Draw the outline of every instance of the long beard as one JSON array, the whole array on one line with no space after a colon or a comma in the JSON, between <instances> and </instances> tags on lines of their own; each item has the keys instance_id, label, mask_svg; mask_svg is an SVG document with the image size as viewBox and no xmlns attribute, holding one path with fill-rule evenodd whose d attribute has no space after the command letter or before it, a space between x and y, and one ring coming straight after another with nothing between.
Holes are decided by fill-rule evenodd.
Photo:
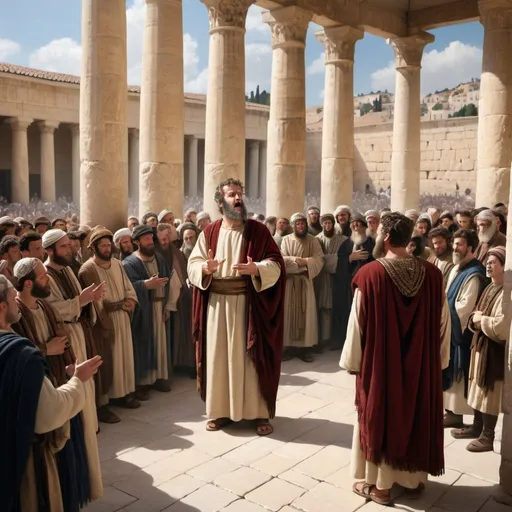
<instances>
[{"instance_id":1,"label":"long beard","mask_svg":"<svg viewBox=\"0 0 512 512\"><path fill-rule=\"evenodd\" d=\"M373 255L374 259L377 259L384 258L386 254L384 238L378 235L375 242L375 246L373 251Z\"/></svg>"},{"instance_id":2,"label":"long beard","mask_svg":"<svg viewBox=\"0 0 512 512\"><path fill-rule=\"evenodd\" d=\"M100 259L104 261L110 261L112 257L112 253L104 254L98 251L96 254L96 256Z\"/></svg>"},{"instance_id":3,"label":"long beard","mask_svg":"<svg viewBox=\"0 0 512 512\"><path fill-rule=\"evenodd\" d=\"M369 228L367 228L366 233L366 235L368 239L371 238L375 240L377 237L377 233L373 231Z\"/></svg>"},{"instance_id":4,"label":"long beard","mask_svg":"<svg viewBox=\"0 0 512 512\"><path fill-rule=\"evenodd\" d=\"M367 238L366 234L361 234L354 232L353 232L351 236L351 240L353 241L354 245L359 246L365 243L367 239Z\"/></svg>"},{"instance_id":5,"label":"long beard","mask_svg":"<svg viewBox=\"0 0 512 512\"><path fill-rule=\"evenodd\" d=\"M334 228L330 230L325 230L324 228L323 232L324 236L328 237L326 238L331 238L333 237L335 233L335 229Z\"/></svg>"},{"instance_id":6,"label":"long beard","mask_svg":"<svg viewBox=\"0 0 512 512\"><path fill-rule=\"evenodd\" d=\"M149 257L153 257L155 254L155 248L154 246L150 247L146 247L140 246L139 249L140 253L145 256Z\"/></svg>"},{"instance_id":7,"label":"long beard","mask_svg":"<svg viewBox=\"0 0 512 512\"><path fill-rule=\"evenodd\" d=\"M453 252L452 259L454 264L457 265L458 265L465 259L467 255L467 250L464 254L460 254L456 252Z\"/></svg>"},{"instance_id":8,"label":"long beard","mask_svg":"<svg viewBox=\"0 0 512 512\"><path fill-rule=\"evenodd\" d=\"M479 241L483 243L488 243L496 233L497 229L495 224L493 224L483 232L479 232L478 235Z\"/></svg>"},{"instance_id":9,"label":"long beard","mask_svg":"<svg viewBox=\"0 0 512 512\"><path fill-rule=\"evenodd\" d=\"M245 205L242 201L234 206L229 205L225 199L223 199L222 202L223 203L222 208L222 214L226 216L229 220L237 221L241 220L245 222L247 219L247 210ZM236 210L235 207L241 208L241 211Z\"/></svg>"},{"instance_id":10,"label":"long beard","mask_svg":"<svg viewBox=\"0 0 512 512\"><path fill-rule=\"evenodd\" d=\"M299 238L303 239L306 238L307 234L308 234L307 230L302 231L298 231L294 229L294 235Z\"/></svg>"},{"instance_id":11,"label":"long beard","mask_svg":"<svg viewBox=\"0 0 512 512\"><path fill-rule=\"evenodd\" d=\"M45 286L41 286L35 282L34 281L31 293L32 296L39 299L44 299L48 298L51 294L51 290L49 285Z\"/></svg>"},{"instance_id":12,"label":"long beard","mask_svg":"<svg viewBox=\"0 0 512 512\"><path fill-rule=\"evenodd\" d=\"M61 266L67 266L71 265L72 261L72 256L68 258L69 257L61 256L59 255L54 253L53 258L50 260L54 263Z\"/></svg>"}]
</instances>

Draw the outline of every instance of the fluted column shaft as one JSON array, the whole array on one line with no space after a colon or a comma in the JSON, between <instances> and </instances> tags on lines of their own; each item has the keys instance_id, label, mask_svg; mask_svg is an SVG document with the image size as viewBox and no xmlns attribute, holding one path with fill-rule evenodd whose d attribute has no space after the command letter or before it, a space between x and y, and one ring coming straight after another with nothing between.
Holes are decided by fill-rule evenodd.
<instances>
[{"instance_id":1,"label":"fluted column shaft","mask_svg":"<svg viewBox=\"0 0 512 512\"><path fill-rule=\"evenodd\" d=\"M140 145L139 212L140 216L150 211L159 211L163 209L171 209L180 217L183 211L184 181L184 120L183 49L183 27L182 0L146 0L146 17L144 30L140 119Z\"/></svg>"},{"instance_id":2,"label":"fluted column shaft","mask_svg":"<svg viewBox=\"0 0 512 512\"><path fill-rule=\"evenodd\" d=\"M325 29L317 34L317 39L325 45L325 79L322 142L321 185L321 212L333 212L339 204L352 205L354 162L354 108L353 104L354 88L354 57L355 45L358 40L364 37L364 31L348 26L340 26Z\"/></svg>"},{"instance_id":3,"label":"fluted column shaft","mask_svg":"<svg viewBox=\"0 0 512 512\"><path fill-rule=\"evenodd\" d=\"M80 205L80 133L79 124L70 125L71 139L72 143L71 147L72 181L72 199L75 204Z\"/></svg>"},{"instance_id":4,"label":"fluted column shaft","mask_svg":"<svg viewBox=\"0 0 512 512\"><path fill-rule=\"evenodd\" d=\"M12 134L12 153L11 176L11 201L18 203L28 203L30 199L29 178L29 158L27 132L28 126L33 123L33 119L23 118L11 118L6 121L11 126Z\"/></svg>"},{"instance_id":5,"label":"fluted column shaft","mask_svg":"<svg viewBox=\"0 0 512 512\"><path fill-rule=\"evenodd\" d=\"M424 47L435 40L434 36L428 33L420 33L413 36L393 39L389 42L395 51L396 73L395 100L393 134L393 144L391 168L391 210L404 212L408 209L418 209L420 200L420 162L421 158L420 145L420 93L421 63Z\"/></svg>"},{"instance_id":6,"label":"fluted column shaft","mask_svg":"<svg viewBox=\"0 0 512 512\"><path fill-rule=\"evenodd\" d=\"M244 180L245 174L245 25L248 9L254 2L250 0L200 0L207 6L210 24L208 91L206 105L204 188L204 203L203 208L214 219L220 216L214 197L216 187L222 181L229 178Z\"/></svg>"},{"instance_id":7,"label":"fluted column shaft","mask_svg":"<svg viewBox=\"0 0 512 512\"><path fill-rule=\"evenodd\" d=\"M40 152L41 156L40 181L41 185L41 201L52 202L56 201L55 149L54 134L60 123L47 121L43 121L38 124L40 130L41 136Z\"/></svg>"},{"instance_id":8,"label":"fluted column shaft","mask_svg":"<svg viewBox=\"0 0 512 512\"><path fill-rule=\"evenodd\" d=\"M267 142L267 178L266 209L267 215L290 217L293 213L304 210L306 153L305 92L305 41L309 22L312 17L311 13L295 6L290 6L263 13L263 21L269 24L272 34L273 59L272 63L271 100Z\"/></svg>"},{"instance_id":9,"label":"fluted column shaft","mask_svg":"<svg viewBox=\"0 0 512 512\"><path fill-rule=\"evenodd\" d=\"M115 230L126 225L128 185L127 156L128 131L127 126L127 97L126 0L82 0L82 73L80 87L80 155L81 161L80 180L80 219L81 223L93 226L100 224Z\"/></svg>"},{"instance_id":10,"label":"fluted column shaft","mask_svg":"<svg viewBox=\"0 0 512 512\"><path fill-rule=\"evenodd\" d=\"M512 155L512 70L509 59L512 54L512 0L480 0L479 4L481 19L484 29L483 58L483 67L480 86L478 137L476 200L476 207L492 207L497 202L507 202L510 183L510 170Z\"/></svg>"}]
</instances>

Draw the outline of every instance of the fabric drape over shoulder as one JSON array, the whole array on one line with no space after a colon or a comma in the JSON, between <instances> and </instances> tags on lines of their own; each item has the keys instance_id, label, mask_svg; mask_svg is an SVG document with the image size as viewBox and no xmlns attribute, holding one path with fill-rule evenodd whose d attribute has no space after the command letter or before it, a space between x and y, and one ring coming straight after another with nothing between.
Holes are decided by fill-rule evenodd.
<instances>
[{"instance_id":1,"label":"fabric drape over shoulder","mask_svg":"<svg viewBox=\"0 0 512 512\"><path fill-rule=\"evenodd\" d=\"M40 351L34 346L32 342L15 334L5 333L0 335L0 416L2 420L0 424L0 510L7 512L16 512L20 510L19 491L29 456L30 448L34 438L36 415L43 380L48 373L49 369Z\"/></svg>"},{"instance_id":2,"label":"fabric drape over shoulder","mask_svg":"<svg viewBox=\"0 0 512 512\"><path fill-rule=\"evenodd\" d=\"M413 472L424 471L436 476L444 472L444 458L443 405L440 325L444 298L442 273L430 263L413 258L403 258L394 272L384 267L390 260L379 260L368 264L361 268L354 278L352 287L360 289L361 305L359 320L362 332L362 358L361 371L356 380L356 401L360 431L360 444L366 460L375 464L385 463L397 470ZM404 286L397 286L401 275Z\"/></svg>"},{"instance_id":3,"label":"fabric drape over shoulder","mask_svg":"<svg viewBox=\"0 0 512 512\"><path fill-rule=\"evenodd\" d=\"M270 417L275 416L275 407L280 376L284 329L284 304L286 276L283 258L280 251L265 225L249 219L245 224L243 236L243 244L239 262L246 263L249 256L255 261L271 260L280 264L281 274L279 280L274 286L258 293L255 289L250 278L247 279L247 328L246 347L249 355L254 364L258 377L260 392L268 407ZM195 287L193 291L193 334L196 347L197 374L198 390L202 399L206 401L206 320L210 289L202 290ZM207 247L215 254L222 221L218 220L207 227L204 231Z\"/></svg>"}]
</instances>

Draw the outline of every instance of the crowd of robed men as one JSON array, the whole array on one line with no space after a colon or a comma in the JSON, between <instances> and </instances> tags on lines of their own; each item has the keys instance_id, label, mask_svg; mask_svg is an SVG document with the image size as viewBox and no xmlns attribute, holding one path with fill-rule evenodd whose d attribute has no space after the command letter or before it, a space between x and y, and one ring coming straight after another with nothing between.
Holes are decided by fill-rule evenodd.
<instances>
[{"instance_id":1,"label":"crowd of robed men","mask_svg":"<svg viewBox=\"0 0 512 512\"><path fill-rule=\"evenodd\" d=\"M254 420L257 435L272 434L281 361L297 357L310 363L317 351L342 349L341 366L356 376L357 423L354 430L352 472L357 479L353 492L382 504L389 504L392 484L399 484L410 494L421 493L428 473L438 475L444 470L442 427L453 427L453 437L473 440L467 448L473 451L490 451L501 403L507 323L501 311L503 289L505 206L453 214L430 209L424 214L367 211L363 216L344 205L322 216L315 206L289 219L258 216L248 220L240 181L230 179L218 186L215 198L223 218L212 223L208 213L189 211L177 227L173 212L148 213L140 220L130 216L127 227L113 233L103 226L80 226L68 219L0 219L0 339L1 407L8 418L4 439L10 456L3 459L3 489L7 510L77 510L103 494L97 444L98 422L113 423L120 421L114 407L138 408L154 391L170 392L172 369L197 377L198 391L206 404L207 430L215 431L242 420ZM463 426L462 414L474 414L473 425ZM386 409L385 393L398 398Z\"/></svg>"}]
</instances>

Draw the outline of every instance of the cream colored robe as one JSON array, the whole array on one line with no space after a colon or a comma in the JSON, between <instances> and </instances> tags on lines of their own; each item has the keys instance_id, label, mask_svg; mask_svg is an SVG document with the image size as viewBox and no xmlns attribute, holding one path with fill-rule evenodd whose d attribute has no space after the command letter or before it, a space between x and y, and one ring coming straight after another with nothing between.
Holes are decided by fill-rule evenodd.
<instances>
[{"instance_id":1,"label":"cream colored robe","mask_svg":"<svg viewBox=\"0 0 512 512\"><path fill-rule=\"evenodd\" d=\"M39 397L34 430L35 434L53 433L53 442L49 445L49 449L44 452L48 481L48 494L51 512L64 512L57 463L55 456L65 445L70 437L70 427L69 420L78 414L83 408L85 404L85 392L84 385L77 377L73 377L65 384L56 389L48 378L44 377ZM20 493L22 512L38 512L36 484L36 478L33 461L33 452L31 448L26 469L22 479ZM38 308L35 318L37 328L40 329L40 317L45 314ZM41 330L42 339L49 339L48 331L45 324L46 330ZM0 333L11 332L0 330Z\"/></svg>"},{"instance_id":2,"label":"cream colored robe","mask_svg":"<svg viewBox=\"0 0 512 512\"><path fill-rule=\"evenodd\" d=\"M314 282L319 318L321 341L328 341L331 335L332 313L332 280L336 270L338 259L337 253L340 246L347 238L343 235L336 233L330 238L321 233L316 236L321 246L324 256L324 266Z\"/></svg>"},{"instance_id":3,"label":"cream colored robe","mask_svg":"<svg viewBox=\"0 0 512 512\"><path fill-rule=\"evenodd\" d=\"M408 489L416 489L419 484L427 482L428 472L410 472L397 470L384 463L378 465L366 460L360 446L360 433L358 420L356 415L353 433L351 464L351 471L354 478L366 481L369 485L374 485L381 490L391 489L394 483ZM360 372L362 361L362 347L361 343L362 335L359 319L361 296L360 289L355 289L347 330L347 336L340 360L340 366L349 372ZM450 314L448 304L445 299L442 312L440 331L441 335L441 365L443 370L448 366L450 358L450 343L451 331Z\"/></svg>"},{"instance_id":4,"label":"cream colored robe","mask_svg":"<svg viewBox=\"0 0 512 512\"><path fill-rule=\"evenodd\" d=\"M206 414L209 419L229 418L234 421L258 419L265 419L269 417L268 408L259 390L258 377L253 363L246 351L247 327L246 295L230 296L210 293L207 312L206 351ZM188 261L188 272L190 283L200 289L205 290L210 286L212 279L226 279L238 277L239 273L231 268L239 261L243 240L243 226L231 229L221 226L215 258L224 262L213 276L202 276L202 264L209 258L204 233L200 234L198 241ZM257 293L276 285L281 271L279 264L270 260L255 262L258 267L260 275L251 279Z\"/></svg>"},{"instance_id":5,"label":"cream colored robe","mask_svg":"<svg viewBox=\"0 0 512 512\"><path fill-rule=\"evenodd\" d=\"M285 302L284 347L306 348L315 346L318 342L317 308L313 281L323 268L324 260L322 248L317 238L309 234L303 239L297 238L293 233L283 238L281 249L286 266L287 278ZM306 324L301 339L295 339L294 332L300 322ZM307 258L307 267L299 267L295 261L296 257Z\"/></svg>"},{"instance_id":6,"label":"cream colored robe","mask_svg":"<svg viewBox=\"0 0 512 512\"><path fill-rule=\"evenodd\" d=\"M175 272L174 272L169 283L165 285L170 287L167 301L164 308L162 308L162 302L153 302L153 324L154 336L156 344L157 360L157 369L149 371L146 377L136 384L140 385L153 385L158 379L168 380L172 374L171 356L168 352L168 345L166 327L166 322L164 318L164 312L176 311L176 305L179 295L181 284ZM158 266L156 256L152 261L143 261L149 276L158 275ZM156 299L165 297L165 286L154 290ZM141 257L137 251L137 257Z\"/></svg>"},{"instance_id":7,"label":"cream colored robe","mask_svg":"<svg viewBox=\"0 0 512 512\"><path fill-rule=\"evenodd\" d=\"M467 402L470 407L483 413L498 416L502 411L503 381L496 381L493 390L489 390L486 395L483 389L478 386L476 379L476 369L480 355L476 350L472 350L469 377L469 385ZM500 343L504 343L508 338L510 330L510 319L509 315L504 315L502 310L503 294L503 289L493 304L490 316L483 316L480 326L481 331L493 342ZM470 322L469 328L474 332L474 325Z\"/></svg>"},{"instance_id":8,"label":"cream colored robe","mask_svg":"<svg viewBox=\"0 0 512 512\"><path fill-rule=\"evenodd\" d=\"M463 283L461 287L455 303L456 312L460 320L462 332L467 328L470 316L476 305L480 288L480 282L478 276L473 275ZM445 409L459 415L473 415L473 410L468 404L467 400L464 396L464 379L459 382L454 381L451 388L443 393L444 405ZM446 292L448 292L450 286L458 273L459 265L456 265L450 272L446 285Z\"/></svg>"},{"instance_id":9,"label":"cream colored robe","mask_svg":"<svg viewBox=\"0 0 512 512\"><path fill-rule=\"evenodd\" d=\"M135 391L134 359L130 316L128 312L122 310L109 313L109 315L114 325L115 333L115 339L112 345L113 373L112 385L104 404L108 404L108 398L121 398ZM122 300L131 299L138 303L137 296L132 284L126 275L124 268L119 260L112 259L110 268L104 268L91 261L98 275L100 282L106 282L106 293L105 300L112 302L117 302ZM95 307L101 312L104 308L103 301L95 301Z\"/></svg>"},{"instance_id":10,"label":"cream colored robe","mask_svg":"<svg viewBox=\"0 0 512 512\"><path fill-rule=\"evenodd\" d=\"M91 480L91 499L97 499L103 495L103 489L97 440L98 423L95 398L95 388L94 379L90 379L85 385L85 405L83 413L84 438L87 450L87 456ZM87 360L86 344L83 329L78 320L81 315L81 309L78 296L70 300L65 300L58 285L49 273L51 294L47 301L52 304L64 322L64 326L67 332L68 338L78 362L83 362ZM65 267L64 270L75 284L78 290L82 290L80 283L69 267ZM51 262L47 260L44 265L50 266ZM95 316L93 309L93 321Z\"/></svg>"}]
</instances>

